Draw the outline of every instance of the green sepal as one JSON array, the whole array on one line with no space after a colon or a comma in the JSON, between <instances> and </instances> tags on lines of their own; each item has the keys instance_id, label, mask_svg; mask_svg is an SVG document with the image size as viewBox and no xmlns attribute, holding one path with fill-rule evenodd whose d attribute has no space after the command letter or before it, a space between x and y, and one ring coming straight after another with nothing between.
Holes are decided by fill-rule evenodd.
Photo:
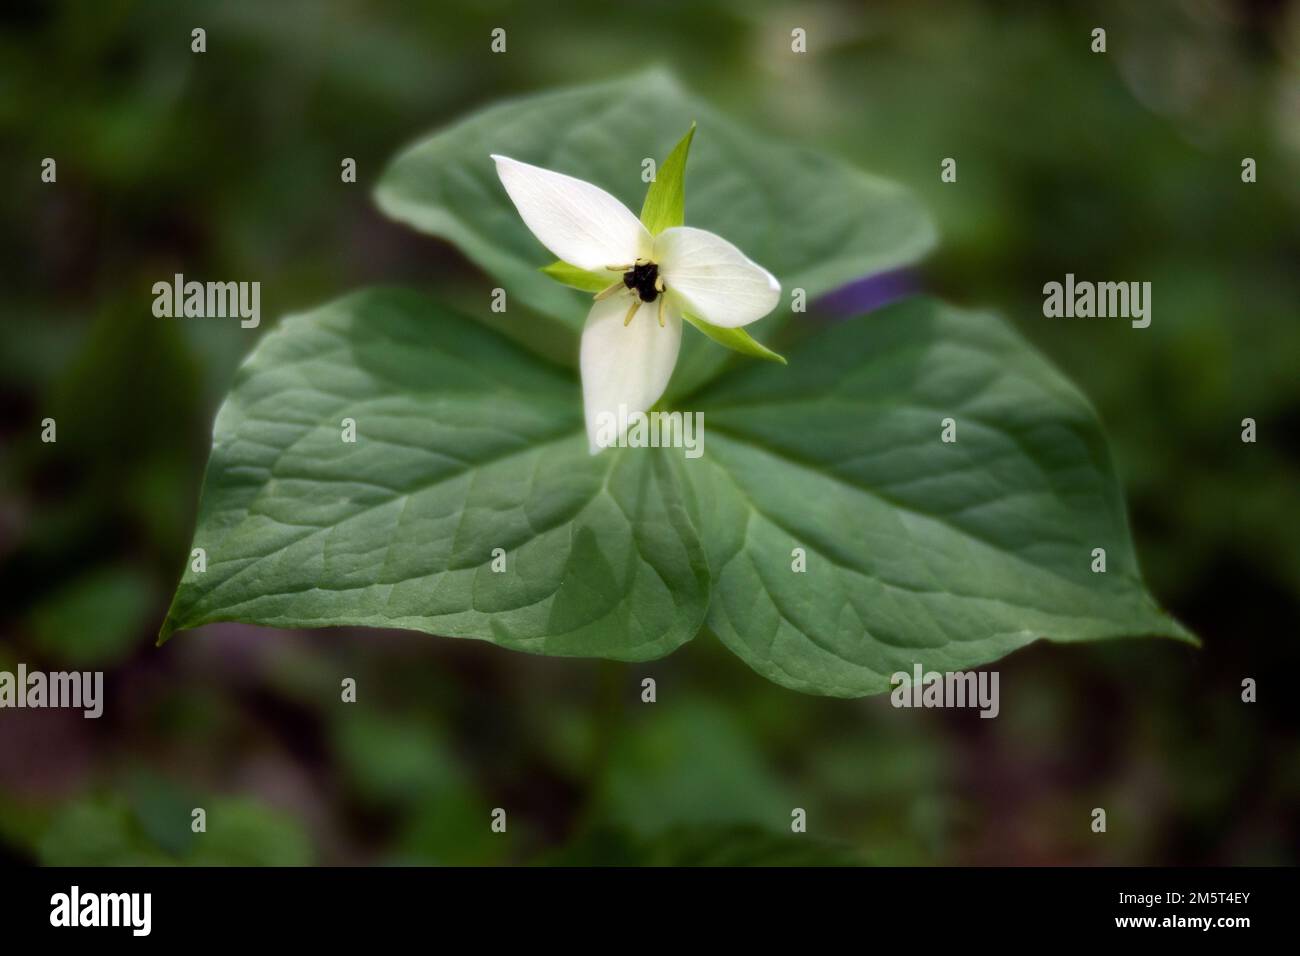
<instances>
[{"instance_id":1,"label":"green sepal","mask_svg":"<svg viewBox=\"0 0 1300 956\"><path fill-rule=\"evenodd\" d=\"M658 168L654 179L649 185L640 216L642 223L653 236L666 229L684 224L684 178L687 159L696 126L693 121L688 131Z\"/></svg>"},{"instance_id":2,"label":"green sepal","mask_svg":"<svg viewBox=\"0 0 1300 956\"><path fill-rule=\"evenodd\" d=\"M755 340L742 328L726 328L713 325L687 312L682 312L683 318L714 341L734 351L756 358L777 362L783 365L789 364L784 357Z\"/></svg>"},{"instance_id":3,"label":"green sepal","mask_svg":"<svg viewBox=\"0 0 1300 956\"><path fill-rule=\"evenodd\" d=\"M602 291L614 282L618 281L619 277L616 273L607 273L603 274L582 269L559 260L551 264L540 268L540 271L563 285L583 291L594 293Z\"/></svg>"}]
</instances>

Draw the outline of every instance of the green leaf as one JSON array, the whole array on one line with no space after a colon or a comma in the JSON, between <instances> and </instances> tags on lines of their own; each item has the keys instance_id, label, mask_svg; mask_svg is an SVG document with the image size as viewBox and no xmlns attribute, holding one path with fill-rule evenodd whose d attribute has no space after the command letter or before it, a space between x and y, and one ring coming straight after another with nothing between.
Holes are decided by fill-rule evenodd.
<instances>
[{"instance_id":1,"label":"green leaf","mask_svg":"<svg viewBox=\"0 0 1300 956\"><path fill-rule=\"evenodd\" d=\"M294 627L337 625L402 627L540 653L638 660L667 654L707 625L732 651L774 682L807 692L853 697L886 691L893 673L978 667L1040 638L1066 642L1149 634L1196 641L1156 605L1143 586L1127 528L1122 497L1096 415L1080 393L1000 319L919 299L843 323L800 345L788 370L750 362L694 396L687 410L705 413L704 456L691 460L675 449L625 449L589 456L581 421L578 382L480 326L409 292L366 291L283 322L253 351L218 417L194 543L209 554L206 572L186 571L160 635L221 619ZM1106 550L1106 573L1091 571L1096 548ZM343 441L345 418L355 421L357 442ZM496 548L506 555L507 573L492 570ZM940 440L947 418L956 426L956 442Z\"/></svg>"},{"instance_id":2,"label":"green leaf","mask_svg":"<svg viewBox=\"0 0 1300 956\"><path fill-rule=\"evenodd\" d=\"M789 369L747 363L694 398L690 408L705 413L705 455L687 463L695 519L708 549L714 594L707 624L729 648L767 678L800 691L856 697L889 690L891 675L920 662L925 670L956 670L984 665L1040 638L1070 642L1140 634L1196 640L1158 608L1143 586L1127 527L1123 501L1097 417L1085 398L1005 323L993 315L961 311L932 301L914 300L842 324L807 342L793 354ZM1091 572L1094 548L1106 549L1106 573ZM956 422L956 442L940 441L945 418ZM807 571L794 571L794 549L804 549Z\"/></svg>"},{"instance_id":3,"label":"green leaf","mask_svg":"<svg viewBox=\"0 0 1300 956\"><path fill-rule=\"evenodd\" d=\"M656 235L665 229L683 225L685 218L685 195L684 182L686 165L692 139L697 125L692 121L690 129L657 169L655 177L649 185L642 208L640 219L651 235Z\"/></svg>"},{"instance_id":4,"label":"green leaf","mask_svg":"<svg viewBox=\"0 0 1300 956\"><path fill-rule=\"evenodd\" d=\"M905 189L815 151L754 134L687 92L667 73L652 71L605 83L530 96L490 106L416 143L393 160L378 182L374 198L385 213L424 232L447 239L495 279L483 281L509 289L510 298L541 313L554 336L569 339L568 352L577 355L576 341L590 303L538 271L549 257L522 222L498 180L489 153L499 153L587 180L611 192L633 210L642 199L641 161L668 153L679 130L698 120L698 140L691 145L692 194L685 221L723 236L776 275L786 292L801 287L811 299L862 276L914 262L932 246L935 232L925 211ZM688 336L672 392L685 395L724 367L729 357L709 343ZM784 304L749 330L764 341L791 316Z\"/></svg>"},{"instance_id":5,"label":"green leaf","mask_svg":"<svg viewBox=\"0 0 1300 956\"><path fill-rule=\"evenodd\" d=\"M614 273L601 274L582 269L562 261L556 261L538 270L563 285L586 292L597 293L602 291L619 278L618 274Z\"/></svg>"},{"instance_id":6,"label":"green leaf","mask_svg":"<svg viewBox=\"0 0 1300 956\"><path fill-rule=\"evenodd\" d=\"M682 312L684 319L711 339L727 348L752 357L780 363L784 365L788 362L784 357L753 339L743 328L725 328L713 325L687 312Z\"/></svg>"},{"instance_id":7,"label":"green leaf","mask_svg":"<svg viewBox=\"0 0 1300 956\"><path fill-rule=\"evenodd\" d=\"M705 556L684 507L680 453L671 449L588 455L579 387L571 375L542 363L490 331L410 292L370 289L278 324L246 361L217 419L193 546L207 550L206 572L185 571L160 635L221 619L290 627L345 625L396 627L481 640L536 653L642 660L666 654L698 633L710 593ZM504 552L507 574L493 571L494 549ZM355 421L356 443L343 440L344 419Z\"/></svg>"}]
</instances>

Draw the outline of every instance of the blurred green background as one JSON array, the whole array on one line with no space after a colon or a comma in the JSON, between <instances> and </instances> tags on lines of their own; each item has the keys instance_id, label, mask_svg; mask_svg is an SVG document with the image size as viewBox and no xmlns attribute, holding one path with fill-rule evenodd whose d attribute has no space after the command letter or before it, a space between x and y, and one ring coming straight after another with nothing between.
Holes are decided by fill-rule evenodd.
<instances>
[{"instance_id":1,"label":"blurred green background","mask_svg":"<svg viewBox=\"0 0 1300 956\"><path fill-rule=\"evenodd\" d=\"M513 4L486 2L9 2L0 9L0 140L3 150L0 316L0 669L104 669L108 703L99 721L59 710L0 711L0 860L52 863L943 863L1294 864L1300 856L1300 744L1294 704L1300 618L1300 3L1244 2L1049 4L767 3L744 0ZM1111 435L1151 590L1205 640L1201 651L1161 641L1032 647L1001 662L1002 713L894 711L885 697L847 702L798 696L757 677L706 635L665 660L640 666L535 658L482 645L398 632L288 632L220 624L181 634L160 650L152 639L187 555L212 418L236 365L277 317L371 282L405 283L456 299L484 281L452 248L383 220L368 195L387 158L415 138L498 97L614 76L654 63L672 67L689 86L758 129L827 149L911 186L935 214L943 238L914 281L957 303L1000 309L1092 396ZM151 284L177 272L190 278L262 281L262 324L153 318ZM1153 324L1042 318L1041 286L1064 276L1153 282ZM808 810L808 835L789 834L791 808ZM507 28L508 53L489 54L489 32ZM1108 29L1108 53L1089 52L1092 27ZM789 53L793 27L808 30L808 54ZM190 808L207 809L208 833L190 833ZM958 159L958 183L939 182L939 161ZM658 680L658 703L640 703L641 678ZM1094 806L1108 808L1108 833L1089 831ZM509 811L507 834L489 832L492 808ZM358 703L340 703L342 678L358 679ZM342 157L357 159L359 182L340 183ZM58 420L57 444L39 442L42 418ZM1259 681L1259 703L1240 702L1244 677ZM57 185L38 178L45 156L58 159ZM1258 421L1259 443L1240 442L1242 418ZM190 29L207 29L207 53L190 52ZM1258 161L1258 183L1240 182L1244 156Z\"/></svg>"}]
</instances>

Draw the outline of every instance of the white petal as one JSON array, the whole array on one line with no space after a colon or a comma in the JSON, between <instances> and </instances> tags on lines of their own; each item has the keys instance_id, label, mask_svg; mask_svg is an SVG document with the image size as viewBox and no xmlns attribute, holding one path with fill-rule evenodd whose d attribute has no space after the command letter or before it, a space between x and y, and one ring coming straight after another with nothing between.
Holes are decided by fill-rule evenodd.
<instances>
[{"instance_id":1,"label":"white petal","mask_svg":"<svg viewBox=\"0 0 1300 956\"><path fill-rule=\"evenodd\" d=\"M684 226L666 229L654 238L653 256L667 288L686 311L716 326L731 328L743 326L763 317L776 306L780 298L780 284L769 272L750 260L733 244L708 231Z\"/></svg>"},{"instance_id":2,"label":"white petal","mask_svg":"<svg viewBox=\"0 0 1300 956\"><path fill-rule=\"evenodd\" d=\"M538 240L561 260L583 269L600 270L611 265L629 265L639 258L648 258L652 239L648 232L635 215L613 196L596 186L576 178L517 161L504 156L493 155L499 177L524 222Z\"/></svg>"},{"instance_id":3,"label":"white petal","mask_svg":"<svg viewBox=\"0 0 1300 956\"><path fill-rule=\"evenodd\" d=\"M620 294L595 303L588 315L581 339L580 362L586 423L590 452L595 454L621 433L617 422L625 427L627 415L648 411L664 392L676 363L681 337L682 320L676 309L666 302L663 328L658 323L659 300L642 304L629 325L623 325L629 307L638 299L630 294Z\"/></svg>"}]
</instances>

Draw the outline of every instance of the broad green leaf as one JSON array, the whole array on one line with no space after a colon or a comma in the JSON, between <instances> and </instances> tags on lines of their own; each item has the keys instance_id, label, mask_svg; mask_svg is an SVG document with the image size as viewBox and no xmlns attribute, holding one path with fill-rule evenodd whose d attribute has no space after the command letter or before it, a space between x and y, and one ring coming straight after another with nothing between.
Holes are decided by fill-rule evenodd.
<instances>
[{"instance_id":1,"label":"broad green leaf","mask_svg":"<svg viewBox=\"0 0 1300 956\"><path fill-rule=\"evenodd\" d=\"M665 229L683 225L685 220L685 173L691 142L697 126L693 122L689 130L656 171L655 177L648 186L640 217L643 224L652 235L656 235Z\"/></svg>"},{"instance_id":2,"label":"broad green leaf","mask_svg":"<svg viewBox=\"0 0 1300 956\"><path fill-rule=\"evenodd\" d=\"M753 339L744 328L725 328L713 325L687 312L682 312L684 319L711 339L727 348L752 357L785 364L788 362L784 357Z\"/></svg>"},{"instance_id":3,"label":"broad green leaf","mask_svg":"<svg viewBox=\"0 0 1300 956\"><path fill-rule=\"evenodd\" d=\"M706 559L682 500L680 453L669 449L589 456L582 424L579 386L572 376L535 359L497 335L410 292L370 289L283 322L250 355L217 418L193 547L207 550L207 571L186 570L160 635L222 619L291 627L346 625L407 628L539 653L640 660L664 655L698 633L709 594ZM507 572L493 571L494 550L504 552ZM344 441L345 419L355 423L356 442Z\"/></svg>"},{"instance_id":4,"label":"broad green leaf","mask_svg":"<svg viewBox=\"0 0 1300 956\"><path fill-rule=\"evenodd\" d=\"M1079 392L999 318L915 299L842 324L803 344L783 369L752 363L719 380L692 400L691 410L705 413L705 454L686 466L714 582L708 626L739 656L767 678L800 691L854 697L886 691L893 673L921 666L940 671L982 666L1039 638L1067 642L1142 634L1196 640L1157 607L1142 583L1126 523L1123 499L1095 413ZM1106 549L1106 573L1091 572L1094 548ZM946 418L956 422L956 442L940 441ZM793 571L794 549L805 549L806 572Z\"/></svg>"},{"instance_id":5,"label":"broad green leaf","mask_svg":"<svg viewBox=\"0 0 1300 956\"><path fill-rule=\"evenodd\" d=\"M781 306L749 330L766 341L789 317L789 290L802 287L810 299L864 275L914 262L932 246L935 232L926 213L906 190L818 152L752 133L685 91L666 72L650 71L607 83L525 97L487 107L413 145L394 160L381 177L374 197L389 216L454 243L517 301L549 317L555 335L569 337L571 354L590 303L576 292L561 287L538 270L551 258L525 227L498 180L489 153L499 153L587 180L611 192L633 210L641 204L645 188L640 176L642 159L664 156L692 121L699 121L690 156L691 193L684 221L723 236L776 275L787 295ZM672 393L685 394L713 376L728 359L728 353L694 336L687 338Z\"/></svg>"},{"instance_id":6,"label":"broad green leaf","mask_svg":"<svg viewBox=\"0 0 1300 956\"><path fill-rule=\"evenodd\" d=\"M594 293L601 292L620 277L617 273L601 274L582 269L562 261L557 261L543 267L539 271L565 286L587 292Z\"/></svg>"},{"instance_id":7,"label":"broad green leaf","mask_svg":"<svg viewBox=\"0 0 1300 956\"><path fill-rule=\"evenodd\" d=\"M706 625L737 655L774 682L807 692L853 697L886 691L893 673L979 667L1039 638L1065 642L1144 634L1196 640L1158 608L1143 586L1127 530L1122 497L1094 411L1072 385L998 318L918 299L836 326L801 345L788 369L750 363L696 394L686 410L705 414L704 457L690 460L674 449L627 449L587 455L577 381L480 326L412 293L366 291L280 324L250 356L218 417L194 545L208 551L207 571L185 573L161 633L223 619L290 627L341 625L402 627L541 653L639 660L669 653ZM1106 572L1093 573L1096 548L1105 550ZM956 442L941 440L946 419L955 423ZM343 440L347 423L355 422L357 442ZM506 572L492 569L495 555L505 554Z\"/></svg>"}]
</instances>

